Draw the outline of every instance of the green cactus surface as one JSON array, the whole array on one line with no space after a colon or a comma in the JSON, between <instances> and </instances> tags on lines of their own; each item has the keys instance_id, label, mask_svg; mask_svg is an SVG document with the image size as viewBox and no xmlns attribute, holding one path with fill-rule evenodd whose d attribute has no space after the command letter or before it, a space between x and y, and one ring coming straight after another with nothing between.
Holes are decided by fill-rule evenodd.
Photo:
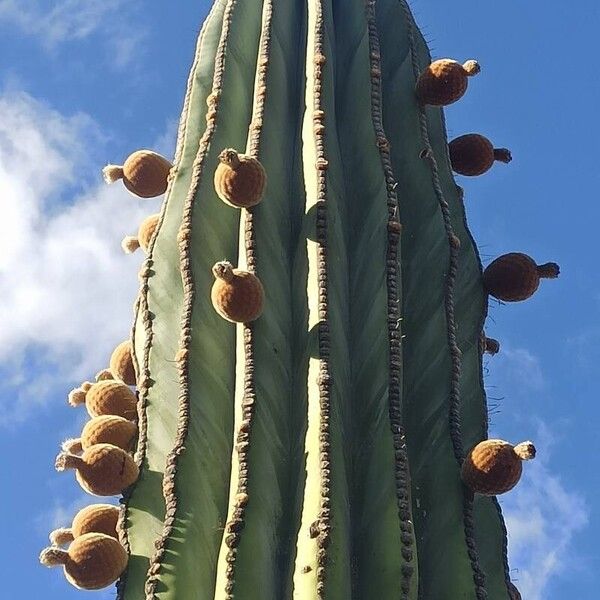
<instances>
[{"instance_id":1,"label":"green cactus surface","mask_svg":"<svg viewBox=\"0 0 600 600\"><path fill-rule=\"evenodd\" d=\"M119 600L510 600L506 528L496 498L476 495L461 482L461 465L469 449L488 436L486 399L482 379L482 337L487 304L479 255L466 223L462 192L453 179L442 109L419 105L415 93L416 80L432 59L405 0L216 0L201 30L186 93L174 163L159 221L142 267L132 335L139 402L137 459L141 477L122 497L120 538L129 554L128 568L117 584ZM235 325L220 317L212 304L213 264L225 260L258 276L265 290L264 312L255 322ZM240 211L222 201L215 190L214 173L226 147L260 160L268 179L261 203Z\"/></svg>"}]
</instances>

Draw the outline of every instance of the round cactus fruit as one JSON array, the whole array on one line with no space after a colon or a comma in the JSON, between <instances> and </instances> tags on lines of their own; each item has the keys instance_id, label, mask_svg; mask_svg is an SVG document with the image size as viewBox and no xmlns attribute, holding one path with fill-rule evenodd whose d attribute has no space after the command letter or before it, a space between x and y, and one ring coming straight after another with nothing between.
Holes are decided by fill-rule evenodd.
<instances>
[{"instance_id":1,"label":"round cactus fruit","mask_svg":"<svg viewBox=\"0 0 600 600\"><path fill-rule=\"evenodd\" d=\"M55 464L57 471L63 471L69 469L76 469L76 477L82 488L92 495L103 496L119 495L124 490L135 482L139 474L139 470L137 465L129 454L120 448L109 444L97 444L85 450L81 456L65 452L60 453L57 458Z\"/></svg>"},{"instance_id":2,"label":"round cactus fruit","mask_svg":"<svg viewBox=\"0 0 600 600\"><path fill-rule=\"evenodd\" d=\"M121 575L127 566L128 556L122 545L113 537L99 533L88 533L75 539L67 551L55 547L44 549L40 555L40 562L47 567L63 566L66 579L77 588L88 590L95 590L104 588L115 582Z\"/></svg>"},{"instance_id":3,"label":"round cactus fruit","mask_svg":"<svg viewBox=\"0 0 600 600\"><path fill-rule=\"evenodd\" d=\"M560 271L559 266L555 263L548 263L541 265L537 265L534 260L524 253L508 253L494 260L485 270L483 276L485 286L489 294L500 300L511 302L524 300L532 296L539 287L540 279L545 278L557 278Z\"/></svg>"},{"instance_id":4,"label":"round cactus fruit","mask_svg":"<svg viewBox=\"0 0 600 600\"><path fill-rule=\"evenodd\" d=\"M109 364L110 370L114 377L128 385L132 386L136 386L136 379L135 370L133 362L132 349L132 344L130 340L126 340L117 346L111 355Z\"/></svg>"},{"instance_id":5,"label":"round cactus fruit","mask_svg":"<svg viewBox=\"0 0 600 600\"><path fill-rule=\"evenodd\" d=\"M128 236L124 238L121 245L123 250L127 253L132 253L141 247L144 252L148 252L149 245L158 224L160 216L159 214L153 214L143 220L138 230L137 237L132 236Z\"/></svg>"},{"instance_id":6,"label":"round cactus fruit","mask_svg":"<svg viewBox=\"0 0 600 600\"><path fill-rule=\"evenodd\" d=\"M264 291L260 280L252 273L235 269L226 261L216 263L213 267L213 273L216 278L212 288L211 296L214 308L225 319L232 322L246 323L255 320L261 315L264 304Z\"/></svg>"},{"instance_id":7,"label":"round cactus fruit","mask_svg":"<svg viewBox=\"0 0 600 600\"><path fill-rule=\"evenodd\" d=\"M150 198L162 195L167 189L169 175L172 165L166 158L150 150L140 150L131 154L122 166L114 165L108 165L103 170L104 180L110 184L122 178L125 188L137 197Z\"/></svg>"},{"instance_id":8,"label":"round cactus fruit","mask_svg":"<svg viewBox=\"0 0 600 600\"><path fill-rule=\"evenodd\" d=\"M462 64L450 59L442 59L433 62L420 74L416 86L416 94L420 103L426 105L445 106L455 102L463 96L468 86L468 77L476 75L480 72L480 67L476 60L470 60Z\"/></svg>"},{"instance_id":9,"label":"round cactus fruit","mask_svg":"<svg viewBox=\"0 0 600 600\"><path fill-rule=\"evenodd\" d=\"M219 198L229 205L238 208L248 208L256 205L261 201L266 183L266 174L263 167L259 161L249 156L239 153L233 149L224 149L219 156L220 163L215 171L214 180L215 189Z\"/></svg>"},{"instance_id":10,"label":"round cactus fruit","mask_svg":"<svg viewBox=\"0 0 600 600\"><path fill-rule=\"evenodd\" d=\"M457 173L468 176L475 176L480 175L488 171L496 161L508 163L512 160L512 156L509 150L504 148L495 149L490 141L484 136L477 134L467 134L456 138L449 143L449 148L450 158L453 170Z\"/></svg>"},{"instance_id":11,"label":"round cactus fruit","mask_svg":"<svg viewBox=\"0 0 600 600\"><path fill-rule=\"evenodd\" d=\"M127 451L131 451L137 432L137 427L135 423L122 417L114 415L102 415L91 419L86 424L82 431L80 438L66 441L63 445L63 450L74 453L81 452L96 444L103 443L111 444Z\"/></svg>"},{"instance_id":12,"label":"round cactus fruit","mask_svg":"<svg viewBox=\"0 0 600 600\"><path fill-rule=\"evenodd\" d=\"M534 445L530 442L524 442L514 447L507 442L496 439L489 439L481 442L472 449L464 461L462 467L462 478L464 483L473 491L480 494L490 496L504 493L512 489L519 481L522 471L522 461L533 459L536 453Z\"/></svg>"},{"instance_id":13,"label":"round cactus fruit","mask_svg":"<svg viewBox=\"0 0 600 600\"><path fill-rule=\"evenodd\" d=\"M119 508L109 504L94 504L81 509L74 517L71 528L64 528L53 531L50 535L50 540L53 545L60 546L70 543L76 538L89 533L101 533L112 537L118 540L118 536L116 528L119 516Z\"/></svg>"},{"instance_id":14,"label":"round cactus fruit","mask_svg":"<svg viewBox=\"0 0 600 600\"><path fill-rule=\"evenodd\" d=\"M72 391L69 395L69 403L73 406L85 404L87 410L91 417L97 417L103 415L114 415L122 417L129 420L135 420L137 417L137 400L136 396L130 388L125 384L121 382L113 380L104 380L91 385L86 393L80 388Z\"/></svg>"}]
</instances>

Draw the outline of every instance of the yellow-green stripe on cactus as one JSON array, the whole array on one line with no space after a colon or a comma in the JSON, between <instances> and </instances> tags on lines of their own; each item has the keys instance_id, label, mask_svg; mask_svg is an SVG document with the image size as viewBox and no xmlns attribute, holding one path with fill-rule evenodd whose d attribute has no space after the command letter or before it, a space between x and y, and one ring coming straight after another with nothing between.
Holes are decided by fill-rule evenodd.
<instances>
[{"instance_id":1,"label":"yellow-green stripe on cactus","mask_svg":"<svg viewBox=\"0 0 600 600\"><path fill-rule=\"evenodd\" d=\"M97 384L86 383L70 395L72 405L85 404L91 416L118 415L101 419L137 431L134 457L99 437L59 456L58 469L76 468L80 482L93 493L123 492L117 533L130 559L117 587L119 600L508 600L518 595L508 575L506 528L495 496L518 483L522 459L533 457L533 446L487 440L487 408L482 379L483 353L498 353L499 343L483 334L489 293L509 301L526 297L543 278L559 273L521 257L518 266L494 263L484 277L477 249L466 224L462 192L455 183L442 109L467 92L467 78L480 72L477 61L432 60L405 0L218 0L202 27L188 83L173 166L152 154L135 154L122 169L106 170L143 197L167 191L160 214L150 217L152 228L124 241L127 251L141 245L145 253L131 339L118 346ZM454 170L473 175L510 156L480 136L455 154ZM53 549L43 562L56 565L67 558ZM113 481L106 481L120 460L128 469ZM139 478L123 490L138 467Z\"/></svg>"}]
</instances>

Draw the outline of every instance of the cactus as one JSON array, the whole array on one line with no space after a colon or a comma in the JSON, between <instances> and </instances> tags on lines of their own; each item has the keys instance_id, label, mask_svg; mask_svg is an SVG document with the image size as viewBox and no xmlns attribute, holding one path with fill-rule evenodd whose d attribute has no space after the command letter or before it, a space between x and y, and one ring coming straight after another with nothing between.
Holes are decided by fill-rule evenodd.
<instances>
[{"instance_id":1,"label":"cactus","mask_svg":"<svg viewBox=\"0 0 600 600\"><path fill-rule=\"evenodd\" d=\"M119 600L297 599L508 600L518 594L508 575L506 528L495 496L517 483L525 452L497 440L493 450L481 451L489 423L482 377L482 354L499 350L482 332L494 276L484 278L477 249L466 224L462 191L454 181L442 109L467 92L467 77L480 72L478 62L432 61L405 0L310 0L225 0L214 3L200 34L186 93L173 168L158 160L167 192L155 229L148 239L130 344L120 344L110 361L110 374L71 393L71 404L86 404L91 415L112 414L132 419L130 385L137 384L137 481L123 493L118 535L130 558L118 585ZM94 443L80 456L62 453L57 467L78 469L79 480L94 491L120 492L133 472L127 453L113 445ZM500 275L499 287L534 289L545 272L531 261L525 275ZM479 172L496 158L491 144L479 144L489 155L476 157ZM127 479L111 471L118 459L128 466ZM122 176L130 189L132 174L113 168L106 177Z\"/></svg>"}]
</instances>

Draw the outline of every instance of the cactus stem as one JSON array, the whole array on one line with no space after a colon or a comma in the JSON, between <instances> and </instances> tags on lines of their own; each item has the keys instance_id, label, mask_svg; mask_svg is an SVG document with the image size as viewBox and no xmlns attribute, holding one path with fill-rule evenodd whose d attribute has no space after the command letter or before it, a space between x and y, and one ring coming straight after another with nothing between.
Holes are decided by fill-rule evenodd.
<instances>
[{"instance_id":1,"label":"cactus stem","mask_svg":"<svg viewBox=\"0 0 600 600\"><path fill-rule=\"evenodd\" d=\"M463 64L463 68L468 76L474 76L480 73L481 69L479 63L475 60L470 59Z\"/></svg>"},{"instance_id":2,"label":"cactus stem","mask_svg":"<svg viewBox=\"0 0 600 600\"><path fill-rule=\"evenodd\" d=\"M527 441L519 444L514 447L514 451L517 456L522 460L526 461L531 460L536 457L536 449L533 443L529 441Z\"/></svg>"},{"instance_id":3,"label":"cactus stem","mask_svg":"<svg viewBox=\"0 0 600 600\"><path fill-rule=\"evenodd\" d=\"M512 155L509 149L503 148L495 148L493 151L494 156L494 160L508 164L512 161Z\"/></svg>"},{"instance_id":4,"label":"cactus stem","mask_svg":"<svg viewBox=\"0 0 600 600\"><path fill-rule=\"evenodd\" d=\"M64 565L69 561L69 557L68 553L64 550L54 547L50 548L47 548L42 551L39 558L41 564L47 567L53 567L57 566Z\"/></svg>"},{"instance_id":5,"label":"cactus stem","mask_svg":"<svg viewBox=\"0 0 600 600\"><path fill-rule=\"evenodd\" d=\"M140 245L137 237L133 236L127 236L123 238L121 243L121 247L125 253L130 254L134 252L139 249Z\"/></svg>"},{"instance_id":6,"label":"cactus stem","mask_svg":"<svg viewBox=\"0 0 600 600\"><path fill-rule=\"evenodd\" d=\"M550 262L537 266L537 271L540 278L544 278L553 279L558 277L560 273L560 268L558 264L553 262Z\"/></svg>"},{"instance_id":7,"label":"cactus stem","mask_svg":"<svg viewBox=\"0 0 600 600\"><path fill-rule=\"evenodd\" d=\"M104 369L100 371L95 375L95 381L98 382L108 380L114 380L114 377L112 373L109 369Z\"/></svg>"},{"instance_id":8,"label":"cactus stem","mask_svg":"<svg viewBox=\"0 0 600 600\"><path fill-rule=\"evenodd\" d=\"M106 183L111 184L121 179L123 179L124 175L123 166L109 164L104 168L102 172L104 179Z\"/></svg>"},{"instance_id":9,"label":"cactus stem","mask_svg":"<svg viewBox=\"0 0 600 600\"><path fill-rule=\"evenodd\" d=\"M49 536L50 541L53 546L63 546L72 542L74 538L73 534L72 529L68 528L60 528L51 532Z\"/></svg>"}]
</instances>

